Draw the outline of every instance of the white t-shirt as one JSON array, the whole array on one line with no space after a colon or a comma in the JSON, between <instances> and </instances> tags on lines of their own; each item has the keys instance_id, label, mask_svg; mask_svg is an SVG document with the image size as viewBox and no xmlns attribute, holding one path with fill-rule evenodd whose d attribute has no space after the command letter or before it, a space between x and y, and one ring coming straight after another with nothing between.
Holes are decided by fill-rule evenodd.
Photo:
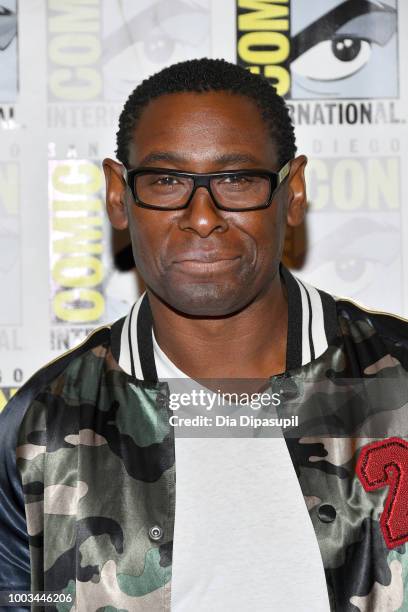
<instances>
[{"instance_id":1,"label":"white t-shirt","mask_svg":"<svg viewBox=\"0 0 408 612\"><path fill-rule=\"evenodd\" d=\"M314 531L284 438L183 438L175 436L176 478L176 504L173 555L171 609L176 612L329 612L330 608L322 560ZM171 361L158 345L153 333L154 356L159 380L167 380L171 389L171 379L188 378Z\"/></svg>"}]
</instances>

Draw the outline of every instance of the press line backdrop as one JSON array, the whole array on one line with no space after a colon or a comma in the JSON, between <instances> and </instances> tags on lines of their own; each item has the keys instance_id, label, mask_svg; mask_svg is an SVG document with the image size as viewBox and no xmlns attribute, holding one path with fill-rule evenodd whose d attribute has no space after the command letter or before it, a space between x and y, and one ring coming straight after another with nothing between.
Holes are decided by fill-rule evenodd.
<instances>
[{"instance_id":1,"label":"press line backdrop","mask_svg":"<svg viewBox=\"0 0 408 612\"><path fill-rule=\"evenodd\" d=\"M0 410L19 386L42 365L80 342L92 329L125 315L141 290L131 261L127 234L112 234L104 210L104 183L100 160L114 154L118 115L130 91L147 76L174 62L196 57L222 57L268 77L289 104L296 127L298 150L309 157L307 172L309 209L306 226L287 236L285 259L300 278L337 295L346 296L373 308L408 316L408 290L406 279L408 260L407 168L407 79L408 3L386 0L173 0L0 0Z\"/></svg>"}]
</instances>

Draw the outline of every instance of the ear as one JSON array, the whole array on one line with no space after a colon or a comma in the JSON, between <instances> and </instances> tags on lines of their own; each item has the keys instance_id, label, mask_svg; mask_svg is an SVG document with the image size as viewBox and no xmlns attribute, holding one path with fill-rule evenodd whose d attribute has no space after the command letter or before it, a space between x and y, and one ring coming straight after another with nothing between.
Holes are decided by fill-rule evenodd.
<instances>
[{"instance_id":1,"label":"ear","mask_svg":"<svg viewBox=\"0 0 408 612\"><path fill-rule=\"evenodd\" d=\"M123 165L111 159L107 158L103 162L103 167L106 183L106 203L108 215L111 223L114 228L118 230L122 230L128 228L128 218L125 198L126 190L126 184L123 175Z\"/></svg>"},{"instance_id":2,"label":"ear","mask_svg":"<svg viewBox=\"0 0 408 612\"><path fill-rule=\"evenodd\" d=\"M303 222L307 207L306 187L304 173L307 162L307 158L305 155L301 155L292 160L288 182L288 197L287 220L287 224L292 227L298 226Z\"/></svg>"}]
</instances>

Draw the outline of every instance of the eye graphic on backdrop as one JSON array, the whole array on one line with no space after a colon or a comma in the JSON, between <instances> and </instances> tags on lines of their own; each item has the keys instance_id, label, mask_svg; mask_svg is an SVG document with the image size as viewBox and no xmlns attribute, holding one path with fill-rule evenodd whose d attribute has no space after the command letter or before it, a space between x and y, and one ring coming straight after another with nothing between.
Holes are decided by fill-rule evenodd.
<instances>
[{"instance_id":1,"label":"eye graphic on backdrop","mask_svg":"<svg viewBox=\"0 0 408 612\"><path fill-rule=\"evenodd\" d=\"M102 59L106 94L104 98L122 100L136 84L167 65L188 59L204 56L210 54L210 4L209 0L142 0L117 0L117 2L103 2L103 50Z\"/></svg>"},{"instance_id":2,"label":"eye graphic on backdrop","mask_svg":"<svg viewBox=\"0 0 408 612\"><path fill-rule=\"evenodd\" d=\"M2 51L6 49L11 43L16 34L17 30L17 19L16 14L7 8L0 5L0 50Z\"/></svg>"},{"instance_id":3,"label":"eye graphic on backdrop","mask_svg":"<svg viewBox=\"0 0 408 612\"><path fill-rule=\"evenodd\" d=\"M348 296L357 300L363 299L369 303L379 303L379 297L373 293L378 289L378 279L383 278L383 288L389 283L395 283L399 276L399 260L400 236L398 228L386 221L388 216L384 215L384 222L380 221L381 215L375 220L365 216L361 216L341 222L338 215L334 213L333 224L333 229L320 238L315 237L308 253L308 282L315 286L323 285L339 296ZM381 250L373 251L372 244L382 244ZM396 294L395 289L389 293L395 304ZM382 296L384 301L386 297Z\"/></svg>"},{"instance_id":4,"label":"eye graphic on backdrop","mask_svg":"<svg viewBox=\"0 0 408 612\"><path fill-rule=\"evenodd\" d=\"M17 23L16 4L17 0L0 0L0 104L5 103L14 102L17 97L18 76L17 53Z\"/></svg>"},{"instance_id":5,"label":"eye graphic on backdrop","mask_svg":"<svg viewBox=\"0 0 408 612\"><path fill-rule=\"evenodd\" d=\"M397 95L397 10L389 4L365 0L345 0L327 13L327 4L318 0L317 5L323 9L321 15L292 37L291 65L292 85L292 98L310 98L322 96L345 97L372 97ZM297 23L307 22L306 7L300 3L293 6Z\"/></svg>"},{"instance_id":6,"label":"eye graphic on backdrop","mask_svg":"<svg viewBox=\"0 0 408 612\"><path fill-rule=\"evenodd\" d=\"M316 45L306 52L291 65L293 73L309 78L311 80L331 81L346 78L354 74L365 66L370 59L371 51L371 43L357 38L343 37L328 41L324 41Z\"/></svg>"}]
</instances>

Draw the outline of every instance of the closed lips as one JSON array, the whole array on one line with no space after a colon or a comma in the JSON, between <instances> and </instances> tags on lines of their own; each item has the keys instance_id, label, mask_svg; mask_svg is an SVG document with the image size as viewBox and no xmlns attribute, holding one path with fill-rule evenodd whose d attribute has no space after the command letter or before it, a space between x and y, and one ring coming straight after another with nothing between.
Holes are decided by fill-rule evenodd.
<instances>
[{"instance_id":1,"label":"closed lips","mask_svg":"<svg viewBox=\"0 0 408 612\"><path fill-rule=\"evenodd\" d=\"M240 256L236 255L217 254L209 253L189 253L179 257L173 262L176 263L190 262L205 263L214 263L222 261L228 261L237 259Z\"/></svg>"}]
</instances>

